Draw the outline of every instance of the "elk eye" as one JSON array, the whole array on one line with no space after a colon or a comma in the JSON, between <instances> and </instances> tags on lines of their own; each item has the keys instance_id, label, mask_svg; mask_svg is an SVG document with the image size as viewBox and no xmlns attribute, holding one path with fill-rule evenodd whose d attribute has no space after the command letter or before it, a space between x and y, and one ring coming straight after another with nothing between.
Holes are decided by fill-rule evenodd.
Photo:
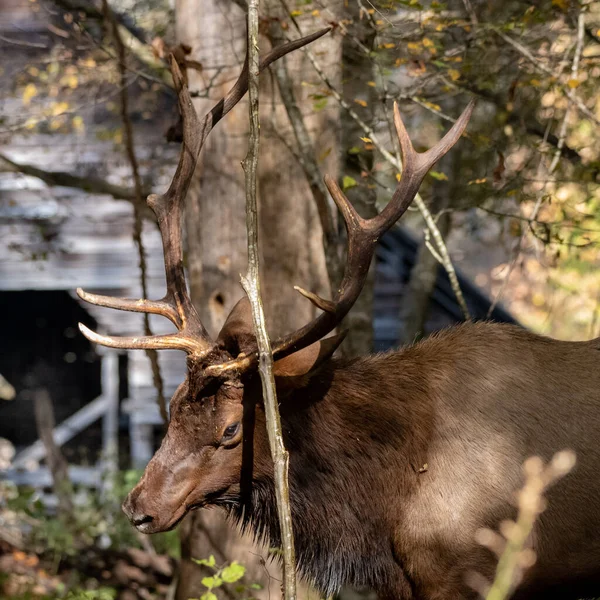
<instances>
[{"instance_id":1,"label":"elk eye","mask_svg":"<svg viewBox=\"0 0 600 600\"><path fill-rule=\"evenodd\" d=\"M233 438L239 431L241 424L242 423L238 422L227 427L224 432L222 438L223 441L227 441Z\"/></svg>"}]
</instances>

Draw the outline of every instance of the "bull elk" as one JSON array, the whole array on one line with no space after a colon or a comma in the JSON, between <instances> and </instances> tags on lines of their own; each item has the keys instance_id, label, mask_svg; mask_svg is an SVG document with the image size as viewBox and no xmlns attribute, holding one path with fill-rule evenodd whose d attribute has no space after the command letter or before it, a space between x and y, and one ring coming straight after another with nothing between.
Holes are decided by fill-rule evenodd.
<instances>
[{"instance_id":1,"label":"bull elk","mask_svg":"<svg viewBox=\"0 0 600 600\"><path fill-rule=\"evenodd\" d=\"M331 358L343 335L322 339L337 327L360 294L378 238L404 214L430 167L459 140L474 108L472 102L441 141L424 153L415 152L395 105L394 117L405 169L391 200L379 215L367 221L359 216L332 178L325 182L347 226L348 248L343 280L332 302L299 289L321 312L312 322L272 343L285 442L290 454L290 493L299 571L327 596L346 584L372 587L382 599L464 599L476 596L465 582L465 574L474 570L492 579L497 559L475 542L475 532L482 527L497 528L501 521L514 515L513 494L521 485L521 463L532 453L548 459L556 450L568 447L576 451L579 463L572 474L549 493L549 506L537 523L531 539L538 562L528 571L518 592L523 597L537 596L575 598L600 588L600 341L573 343L547 339L510 325L467 322L397 351L350 360ZM80 325L88 340L118 349L180 349L188 352L188 374L171 399L169 428L161 445L122 507L136 529L147 534L172 529L190 510L208 506L221 506L236 520L275 547L280 544L273 475L257 368L257 349L247 300L239 300L215 341L210 338L188 296L182 258L181 211L201 147L213 126L240 100L247 88L247 67L227 96L199 121L176 63L171 63L183 124L183 145L176 173L166 194L147 198L158 219L164 250L167 291L162 301L119 299L77 291L82 299L100 306L161 315L172 321L178 332L160 336L123 338L99 335ZM323 35L326 30L273 50L261 63L262 69L281 56Z\"/></svg>"}]
</instances>

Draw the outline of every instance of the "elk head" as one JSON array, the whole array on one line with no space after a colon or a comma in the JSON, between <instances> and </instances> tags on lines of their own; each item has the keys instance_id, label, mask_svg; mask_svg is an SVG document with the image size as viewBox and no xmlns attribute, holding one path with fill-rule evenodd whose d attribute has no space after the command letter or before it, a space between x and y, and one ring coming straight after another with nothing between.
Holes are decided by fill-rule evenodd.
<instances>
[{"instance_id":1,"label":"elk head","mask_svg":"<svg viewBox=\"0 0 600 600\"><path fill-rule=\"evenodd\" d=\"M157 336L124 338L99 335L80 324L80 329L89 340L112 348L133 349L178 349L187 352L188 374L171 399L168 429L161 446L148 465L140 481L125 501L123 508L134 525L145 534L171 529L193 508L211 504L225 504L238 501L242 492L242 467L245 449L255 443L244 427L244 407L262 402L256 371L258 357L248 300L243 299L234 307L218 337L213 341L202 324L188 294L184 273L181 237L181 217L185 198L202 145L215 124L243 97L248 87L247 63L231 91L200 122L176 62L172 58L171 67L183 123L183 145L177 169L168 191L163 196L151 195L147 202L156 215L162 238L167 286L166 296L160 301L123 299L90 294L78 289L78 295L89 303L110 308L163 315L177 327L177 333ZM322 339L340 323L355 302L364 284L377 241L407 210L427 172L460 138L474 109L472 101L444 138L430 150L420 154L414 150L395 104L394 117L405 169L391 200L378 216L366 221L358 215L334 180L326 176L325 182L345 222L348 240L348 248L343 279L332 302L300 288L295 288L323 312L312 321L296 331L273 342L274 372L279 391L297 386L330 357L343 339L343 335ZM278 58L324 35L326 30L273 49L261 62L261 71Z\"/></svg>"}]
</instances>

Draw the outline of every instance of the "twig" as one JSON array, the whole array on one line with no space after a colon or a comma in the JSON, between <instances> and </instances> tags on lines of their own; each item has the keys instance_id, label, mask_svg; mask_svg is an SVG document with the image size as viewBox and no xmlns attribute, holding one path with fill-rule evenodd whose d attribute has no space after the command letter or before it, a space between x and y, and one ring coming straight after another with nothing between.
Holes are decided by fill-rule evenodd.
<instances>
[{"instance_id":1,"label":"twig","mask_svg":"<svg viewBox=\"0 0 600 600\"><path fill-rule=\"evenodd\" d=\"M529 226L529 230L533 232L532 223L537 222L537 217L545 197L545 191L549 182L555 179L553 175L559 163L566 138L568 121L573 103L572 100L567 107L560 128L555 152L548 170L548 177L545 179L543 187L538 191L536 202L531 214L528 218ZM509 280L515 268L522 250L525 236L525 231L520 236L514 251L515 256L512 260L505 278L501 286L490 305L487 315L488 319L503 295L508 285ZM571 77L576 80L578 73L579 65L583 48L584 30L584 12L580 11L578 19L577 42L571 70ZM545 142L549 133L549 126L543 140Z\"/></svg>"},{"instance_id":2,"label":"twig","mask_svg":"<svg viewBox=\"0 0 600 600\"><path fill-rule=\"evenodd\" d=\"M126 153L131 166L135 192L133 238L138 252L142 293L142 298L148 298L148 285L146 256L142 236L142 221L140 208L144 205L142 181L139 172L139 166L135 152L133 130L129 113L129 100L127 88L124 84L127 76L126 49L120 34L119 25L109 5L107 0L103 0L103 6L106 18L111 25L113 35L117 49L119 70L121 79L121 116L123 124ZM162 420L165 426L168 422L168 417L164 387L157 351L146 347L145 352L150 363L154 383L157 393L157 401ZM152 332L148 313L144 312L143 316L145 336L151 336Z\"/></svg>"},{"instance_id":3,"label":"twig","mask_svg":"<svg viewBox=\"0 0 600 600\"><path fill-rule=\"evenodd\" d=\"M26 47L43 49L48 50L48 45L41 43L24 41L8 38L0 34L0 41L13 45Z\"/></svg>"},{"instance_id":4,"label":"twig","mask_svg":"<svg viewBox=\"0 0 600 600\"><path fill-rule=\"evenodd\" d=\"M555 454L548 465L544 466L543 461L538 456L530 457L524 464L525 483L518 495L518 514L516 522L510 521L501 524L500 534L489 529L482 529L477 532L477 541L499 556L499 560L494 581L490 586L480 574L472 574L471 585L487 600L506 600L521 580L523 571L535 563L535 551L525 547L537 519L544 509L544 494L548 488L569 473L575 464L575 452L566 450Z\"/></svg>"},{"instance_id":5,"label":"twig","mask_svg":"<svg viewBox=\"0 0 600 600\"><path fill-rule=\"evenodd\" d=\"M258 15L259 0L249 0L247 20L248 26L248 82L250 130L248 152L243 164L245 174L247 231L248 235L248 270L246 276L241 279L244 289L250 300L259 353L259 370L262 386L270 448L274 466L275 489L280 527L283 556L283 591L285 600L296 600L295 557L290 503L289 499L288 466L289 456L284 446L273 371L273 360L270 342L267 332L260 290L258 236L257 199L257 172L259 141L259 93L258 78L259 74Z\"/></svg>"},{"instance_id":6,"label":"twig","mask_svg":"<svg viewBox=\"0 0 600 600\"><path fill-rule=\"evenodd\" d=\"M443 266L447 273L452 288L465 319L470 320L471 316L465 300L452 262L446 245L431 213L419 193L417 193L414 201L432 235L442 259ZM345 101L324 72L315 57L310 51L303 49L318 75L336 100L371 140L373 144L387 161L396 168L398 172L402 172L402 164L400 159L389 152L377 136L373 129L364 122L349 104ZM303 34L295 18L292 17L284 0L279 0L286 10L299 33Z\"/></svg>"},{"instance_id":7,"label":"twig","mask_svg":"<svg viewBox=\"0 0 600 600\"><path fill-rule=\"evenodd\" d=\"M535 68L553 77L555 74L551 69L542 63L525 47L518 42L514 40L503 32L495 28L492 28L493 31L525 57L533 64ZM600 119L585 105L583 101L574 91L563 85L559 84L565 94L578 108L585 115L596 124L600 126Z\"/></svg>"}]
</instances>

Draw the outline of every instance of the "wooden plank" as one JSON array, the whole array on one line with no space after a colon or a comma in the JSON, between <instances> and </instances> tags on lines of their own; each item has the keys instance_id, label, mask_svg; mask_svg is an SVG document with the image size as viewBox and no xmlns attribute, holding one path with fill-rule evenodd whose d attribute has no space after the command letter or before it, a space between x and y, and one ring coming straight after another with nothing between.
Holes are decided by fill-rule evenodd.
<instances>
[{"instance_id":1,"label":"wooden plank","mask_svg":"<svg viewBox=\"0 0 600 600\"><path fill-rule=\"evenodd\" d=\"M69 417L53 430L54 441L59 447L63 445L95 421L102 417L110 404L110 400L104 396L100 396ZM46 451L42 442L38 440L33 444L16 455L12 463L14 469L20 469L27 468L28 464L32 462L38 462L45 457Z\"/></svg>"}]
</instances>

